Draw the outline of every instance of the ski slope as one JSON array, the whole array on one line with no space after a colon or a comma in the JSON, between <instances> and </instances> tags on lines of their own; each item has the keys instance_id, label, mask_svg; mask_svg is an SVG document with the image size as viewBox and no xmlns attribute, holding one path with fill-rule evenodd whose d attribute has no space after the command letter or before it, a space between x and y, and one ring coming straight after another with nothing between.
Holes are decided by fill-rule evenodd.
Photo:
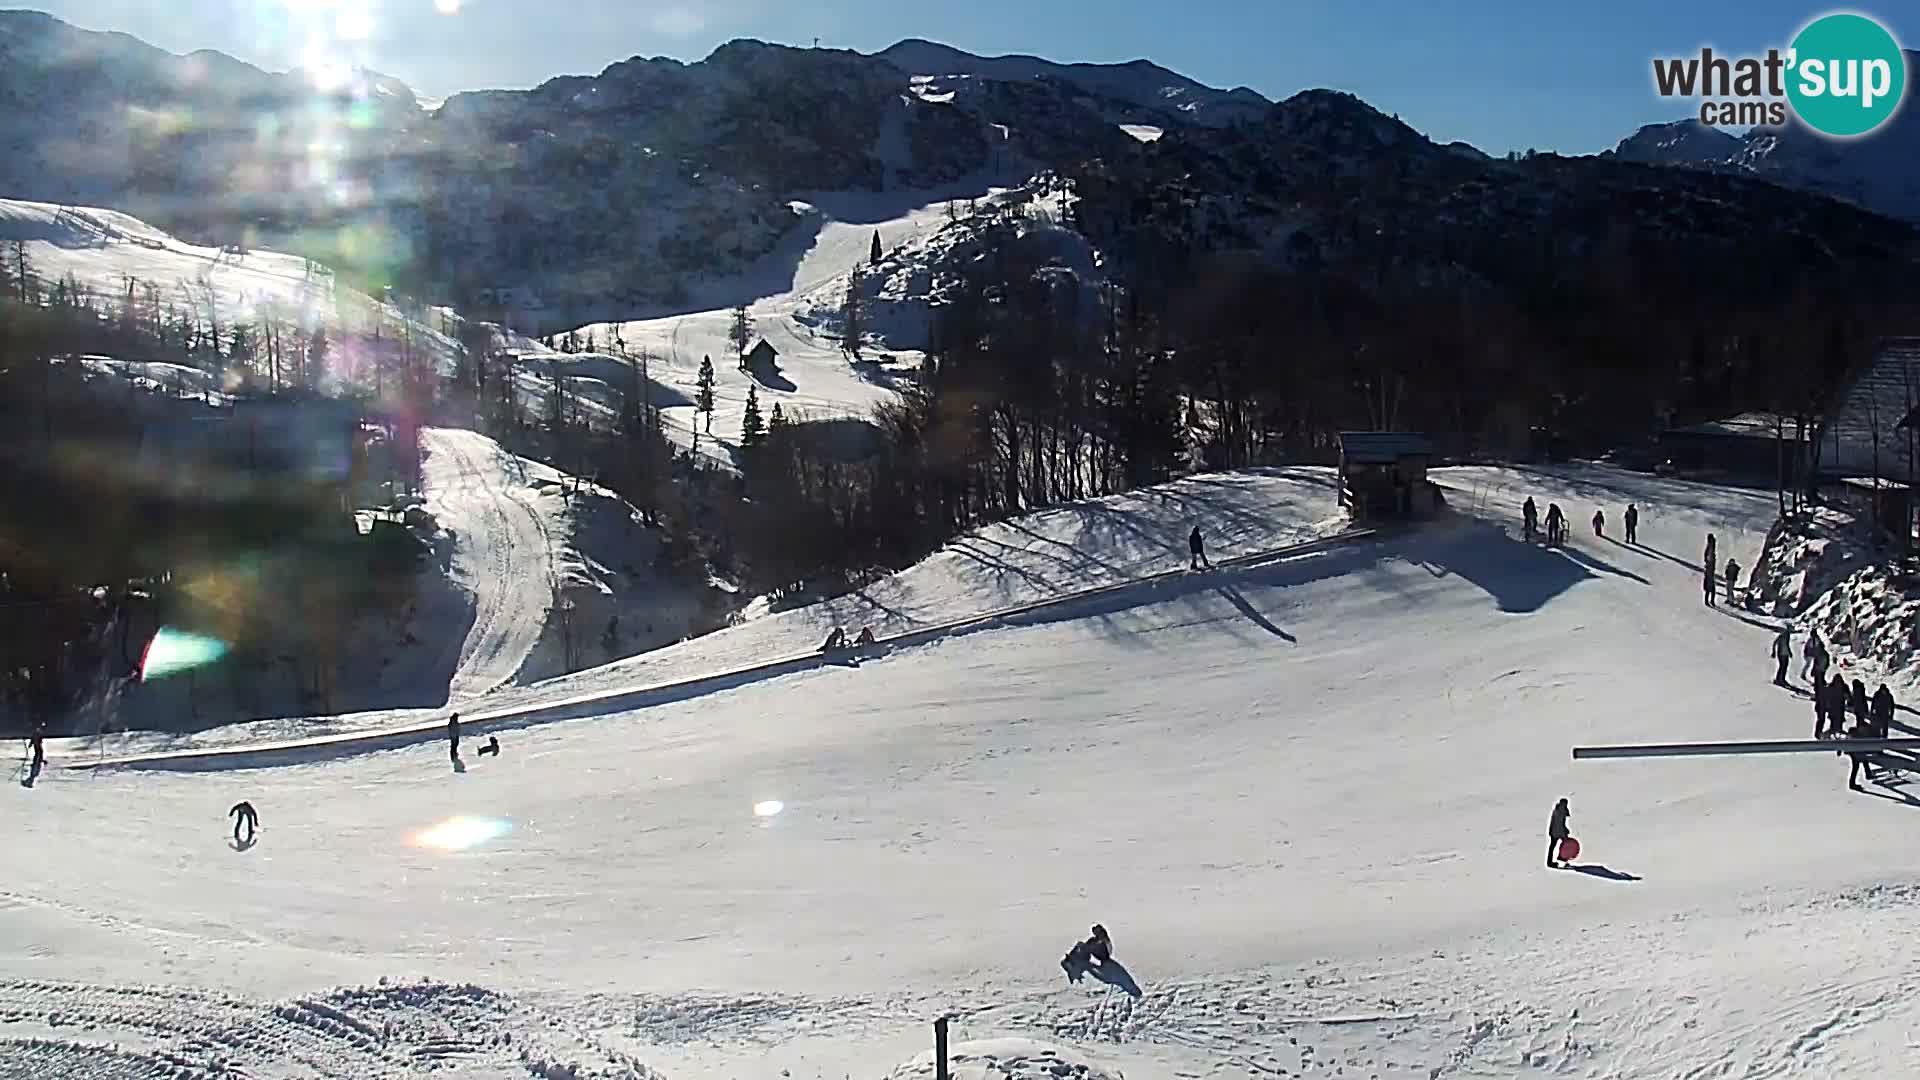
<instances>
[{"instance_id":1,"label":"ski slope","mask_svg":"<svg viewBox=\"0 0 1920 1080\"><path fill-rule=\"evenodd\" d=\"M670 441L730 467L738 450L748 391L754 389L763 418L778 404L790 418L868 417L875 406L890 399L921 362L926 331L924 310L880 318L872 327L876 340L857 362L844 353L837 337L811 316L823 304L837 306L853 269L868 267L873 237L879 236L888 268L922 269L928 242L948 224L947 201L971 195L985 205L1030 198L1023 191L960 185L942 192L820 193L794 205L800 224L771 252L742 275L702 286L696 298L713 309L653 319L583 326L576 332L604 346L618 335L631 355L648 354L651 377L670 393L662 414ZM759 376L738 370L730 337L733 303L750 299L751 345L763 339L778 352L777 373ZM611 359L603 354L554 355L530 339L515 337L509 343L529 355L559 363L602 365ZM694 410L700 365L710 357L715 375L715 408L711 420Z\"/></svg>"},{"instance_id":2,"label":"ski slope","mask_svg":"<svg viewBox=\"0 0 1920 1080\"><path fill-rule=\"evenodd\" d=\"M973 1075L1084 1075L1369 1077L1907 1075L1914 1067L1916 856L1905 792L1848 793L1843 762L1827 756L1572 763L1575 743L1798 737L1811 727L1806 701L1768 683L1770 627L1698 598L1703 535L1752 566L1774 498L1598 469L1443 472L1455 516L1417 532L1251 569L1196 576L1188 589L1120 591L1069 617L989 630L644 710L509 732L502 754L450 770L444 746L423 746L303 766L221 773L50 773L1 794L0 824L20 847L0 904L0 1070L28 1059L24 1039L49 1040L68 1061L99 1060L114 1041L130 1059L212 1074L212 1057L255 1077L398 1074L445 1030L448 1059L480 1076L547 1076L499 1049L501 1033L579 1055L584 1075L923 1076L930 1018L949 1011ZM1641 506L1641 547L1576 533L1560 552L1518 542L1514 507L1526 493L1584 523L1595 504ZM1096 919L1144 996L1063 981L1055 960ZM1586 851L1580 871L1543 868L1547 810L1564 794ZM234 851L219 813L240 797L261 808L259 845ZM986 1073L988 1047L1018 1067Z\"/></svg>"},{"instance_id":3,"label":"ski slope","mask_svg":"<svg viewBox=\"0 0 1920 1080\"><path fill-rule=\"evenodd\" d=\"M236 251L187 243L126 214L101 208L65 206L0 198L0 240L12 259L12 242L20 242L44 293L71 276L96 297L117 304L126 298L128 280L136 282L135 301L145 302L147 285L156 286L160 303L193 315L204 324L211 311L225 328L270 317L286 325L327 327L338 363L351 363L357 352L350 339L380 328L389 338L403 325L411 330L417 347L433 357L443 371L451 371L458 344L429 321L416 320L395 307L337 284L330 269L294 255L261 250Z\"/></svg>"}]
</instances>

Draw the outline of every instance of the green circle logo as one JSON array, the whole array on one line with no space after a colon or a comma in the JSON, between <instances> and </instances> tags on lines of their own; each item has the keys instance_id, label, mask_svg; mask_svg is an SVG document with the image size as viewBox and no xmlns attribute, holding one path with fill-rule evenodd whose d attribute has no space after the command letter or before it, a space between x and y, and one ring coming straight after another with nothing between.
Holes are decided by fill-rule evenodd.
<instances>
[{"instance_id":1,"label":"green circle logo","mask_svg":"<svg viewBox=\"0 0 1920 1080\"><path fill-rule=\"evenodd\" d=\"M1894 37L1876 21L1854 13L1835 13L1813 20L1792 40L1788 97L1798 117L1814 130L1833 137L1854 137L1874 131L1895 114L1905 93L1907 73L1904 55Z\"/></svg>"}]
</instances>

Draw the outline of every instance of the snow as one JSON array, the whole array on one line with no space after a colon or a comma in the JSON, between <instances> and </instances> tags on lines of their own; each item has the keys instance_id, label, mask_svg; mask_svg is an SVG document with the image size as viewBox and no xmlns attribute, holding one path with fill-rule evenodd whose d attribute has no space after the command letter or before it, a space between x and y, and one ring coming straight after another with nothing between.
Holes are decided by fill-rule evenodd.
<instances>
[{"instance_id":1,"label":"snow","mask_svg":"<svg viewBox=\"0 0 1920 1080\"><path fill-rule=\"evenodd\" d=\"M450 701L481 695L514 678L541 635L559 584L552 559L557 542L552 533L560 496L554 490L537 497L529 488L524 462L478 432L430 427L421 433L425 453L423 486L428 508L442 527L456 535L452 579L473 598L473 626L465 636L429 630L423 640L459 643L459 658L447 690Z\"/></svg>"},{"instance_id":2,"label":"snow","mask_svg":"<svg viewBox=\"0 0 1920 1080\"><path fill-rule=\"evenodd\" d=\"M1130 136L1144 143L1156 141L1164 134L1163 129L1153 125L1131 124L1120 124L1119 127Z\"/></svg>"},{"instance_id":3,"label":"snow","mask_svg":"<svg viewBox=\"0 0 1920 1080\"><path fill-rule=\"evenodd\" d=\"M71 275L98 297L116 302L124 298L129 277L143 284L157 285L161 301L204 320L210 302L223 327L254 322L265 312L300 326L323 325L329 329L338 353L351 354L340 342L348 334L372 333L377 325L390 337L397 326L411 326L417 344L449 372L458 344L436 326L412 317L395 307L335 283L331 270L297 256L262 250L240 252L185 243L127 214L105 209L0 199L0 243L23 242L32 272L47 291Z\"/></svg>"},{"instance_id":4,"label":"snow","mask_svg":"<svg viewBox=\"0 0 1920 1080\"><path fill-rule=\"evenodd\" d=\"M1766 620L1700 604L1696 552L1711 529L1722 553L1754 566L1775 497L1601 468L1440 470L1453 515L1418 530L1156 588L1125 589L1064 612L627 712L507 732L501 754L452 773L438 745L231 773L51 771L0 793L0 826L18 847L0 909L0 1071L32 1069L40 1037L106 1076L165 1060L185 1076L225 1067L254 1077L371 1075L444 1052L475 1075L509 1075L518 1054L673 1075L922 1076L932 1017L951 1014L959 1076L1463 1076L1902 1075L1914 1068L1916 857L1902 790L1845 791L1844 763L1825 755L1573 763L1573 744L1804 736L1805 701L1771 684ZM1174 509L1144 535L1093 511L1006 525L1033 528L1021 566L1069 534L1084 568L1179 557ZM1641 507L1640 547L1577 531L1563 551L1519 542L1516 505L1526 493L1583 523L1594 505ZM1145 996L1064 981L1055 961L1097 919ZM1542 868L1546 811L1565 794L1589 861L1577 872ZM258 846L232 851L219 810L245 796L263 813ZM455 817L500 823L460 851L411 841ZM788 612L686 645L749 650ZM976 606L994 602L995 575L974 571ZM956 552L921 572L963 579ZM1262 525L1219 513L1250 539Z\"/></svg>"}]
</instances>

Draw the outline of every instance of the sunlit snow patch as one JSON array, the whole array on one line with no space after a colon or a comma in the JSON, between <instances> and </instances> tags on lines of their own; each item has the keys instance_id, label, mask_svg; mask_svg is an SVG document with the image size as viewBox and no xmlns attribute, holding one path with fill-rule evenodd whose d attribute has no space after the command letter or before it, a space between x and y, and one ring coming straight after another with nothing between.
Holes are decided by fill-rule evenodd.
<instances>
[{"instance_id":1,"label":"sunlit snow patch","mask_svg":"<svg viewBox=\"0 0 1920 1080\"><path fill-rule=\"evenodd\" d=\"M159 679L217 662L227 651L225 643L217 639L162 627L148 644L142 659L140 675L142 681Z\"/></svg>"},{"instance_id":2,"label":"sunlit snow patch","mask_svg":"<svg viewBox=\"0 0 1920 1080\"><path fill-rule=\"evenodd\" d=\"M765 800L755 804L753 809L755 816L763 818L771 818L781 813L784 808L784 803L778 800Z\"/></svg>"},{"instance_id":3,"label":"sunlit snow patch","mask_svg":"<svg viewBox=\"0 0 1920 1080\"><path fill-rule=\"evenodd\" d=\"M498 819L457 816L416 833L412 841L415 846L451 851L463 851L477 846L505 834L512 827L508 821Z\"/></svg>"},{"instance_id":4,"label":"sunlit snow patch","mask_svg":"<svg viewBox=\"0 0 1920 1080\"><path fill-rule=\"evenodd\" d=\"M1141 142L1155 142L1163 136L1163 130L1159 127L1150 125L1128 124L1120 124L1119 127L1127 134Z\"/></svg>"}]
</instances>

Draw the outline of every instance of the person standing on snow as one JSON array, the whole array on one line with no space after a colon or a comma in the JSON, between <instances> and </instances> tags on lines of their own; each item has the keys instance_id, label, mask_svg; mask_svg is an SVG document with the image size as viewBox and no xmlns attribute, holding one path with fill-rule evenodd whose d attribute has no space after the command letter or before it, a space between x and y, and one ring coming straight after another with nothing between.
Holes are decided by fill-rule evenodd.
<instances>
[{"instance_id":1,"label":"person standing on snow","mask_svg":"<svg viewBox=\"0 0 1920 1080\"><path fill-rule=\"evenodd\" d=\"M1211 569L1204 551L1204 545L1200 529L1196 523L1189 535L1190 559L1190 570Z\"/></svg>"},{"instance_id":2,"label":"person standing on snow","mask_svg":"<svg viewBox=\"0 0 1920 1080\"><path fill-rule=\"evenodd\" d=\"M1592 524L1596 537L1604 537L1604 513L1602 509L1596 509L1592 519Z\"/></svg>"},{"instance_id":3,"label":"person standing on snow","mask_svg":"<svg viewBox=\"0 0 1920 1080\"><path fill-rule=\"evenodd\" d=\"M1636 505L1630 503L1625 512L1624 518L1626 542L1631 545L1637 543L1637 525L1639 516Z\"/></svg>"},{"instance_id":4,"label":"person standing on snow","mask_svg":"<svg viewBox=\"0 0 1920 1080\"><path fill-rule=\"evenodd\" d=\"M1802 651L1803 662L1800 676L1804 680L1811 677L1816 685L1822 681L1824 674L1824 668L1818 675L1814 674L1815 659L1820 651L1820 643L1817 631L1810 631Z\"/></svg>"},{"instance_id":5,"label":"person standing on snow","mask_svg":"<svg viewBox=\"0 0 1920 1080\"><path fill-rule=\"evenodd\" d=\"M447 731L451 760L457 763L459 759L459 746L461 734L461 727L458 712L453 712L448 720Z\"/></svg>"},{"instance_id":6,"label":"person standing on snow","mask_svg":"<svg viewBox=\"0 0 1920 1080\"><path fill-rule=\"evenodd\" d=\"M1870 703L1863 680L1855 679L1848 697L1848 707L1855 719L1856 726L1865 727L1870 725Z\"/></svg>"},{"instance_id":7,"label":"person standing on snow","mask_svg":"<svg viewBox=\"0 0 1920 1080\"><path fill-rule=\"evenodd\" d=\"M1741 568L1736 559L1730 557L1725 564L1725 596L1729 602L1733 602L1735 591L1739 577Z\"/></svg>"},{"instance_id":8,"label":"person standing on snow","mask_svg":"<svg viewBox=\"0 0 1920 1080\"><path fill-rule=\"evenodd\" d=\"M1546 864L1549 869L1559 868L1558 857L1559 843L1570 835L1568 824L1570 813L1568 799L1564 798L1559 799L1551 814L1548 833L1549 845L1547 851Z\"/></svg>"},{"instance_id":9,"label":"person standing on snow","mask_svg":"<svg viewBox=\"0 0 1920 1080\"><path fill-rule=\"evenodd\" d=\"M1826 701L1826 724L1821 737L1828 737L1839 732L1844 726L1849 694L1847 685L1839 672L1834 672L1824 690Z\"/></svg>"},{"instance_id":10,"label":"person standing on snow","mask_svg":"<svg viewBox=\"0 0 1920 1080\"><path fill-rule=\"evenodd\" d=\"M1709 607L1715 606L1715 595L1717 576L1713 566L1710 562L1703 576L1704 602Z\"/></svg>"},{"instance_id":11,"label":"person standing on snow","mask_svg":"<svg viewBox=\"0 0 1920 1080\"><path fill-rule=\"evenodd\" d=\"M1547 535L1547 542L1549 546L1554 546L1562 540L1564 533L1564 516L1556 503L1550 503L1547 512L1545 520Z\"/></svg>"},{"instance_id":12,"label":"person standing on snow","mask_svg":"<svg viewBox=\"0 0 1920 1080\"><path fill-rule=\"evenodd\" d=\"M1788 685L1787 675L1792 654L1791 645L1791 626L1783 626L1774 641L1772 651L1777 663L1774 684L1780 686Z\"/></svg>"},{"instance_id":13,"label":"person standing on snow","mask_svg":"<svg viewBox=\"0 0 1920 1080\"><path fill-rule=\"evenodd\" d=\"M1527 541L1531 542L1538 528L1538 512L1536 504L1532 497L1528 496L1522 506L1523 522L1523 536Z\"/></svg>"},{"instance_id":14,"label":"person standing on snow","mask_svg":"<svg viewBox=\"0 0 1920 1080\"><path fill-rule=\"evenodd\" d=\"M1823 738L1828 726L1829 705L1831 695L1826 684L1816 678L1811 684L1811 694L1815 717L1813 738L1817 740Z\"/></svg>"}]
</instances>

